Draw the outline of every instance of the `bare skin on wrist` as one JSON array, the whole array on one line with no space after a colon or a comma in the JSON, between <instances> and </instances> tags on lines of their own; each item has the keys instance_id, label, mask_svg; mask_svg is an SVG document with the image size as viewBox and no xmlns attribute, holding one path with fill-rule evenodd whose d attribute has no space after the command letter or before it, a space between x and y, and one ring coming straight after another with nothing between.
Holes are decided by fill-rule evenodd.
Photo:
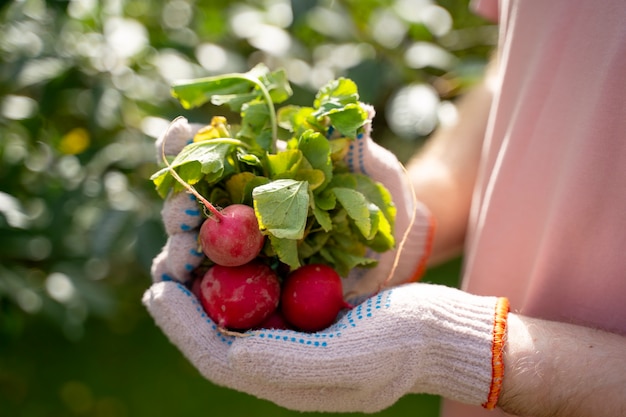
<instances>
[{"instance_id":1,"label":"bare skin on wrist","mask_svg":"<svg viewBox=\"0 0 626 417\"><path fill-rule=\"evenodd\" d=\"M626 339L620 335L575 325L548 321L510 314L508 322L508 335L504 355L505 370L502 391L497 405L506 412L516 415L531 415L536 417L561 416L575 417L579 416L612 417L626 415L622 402L626 395Z\"/></svg>"}]
</instances>

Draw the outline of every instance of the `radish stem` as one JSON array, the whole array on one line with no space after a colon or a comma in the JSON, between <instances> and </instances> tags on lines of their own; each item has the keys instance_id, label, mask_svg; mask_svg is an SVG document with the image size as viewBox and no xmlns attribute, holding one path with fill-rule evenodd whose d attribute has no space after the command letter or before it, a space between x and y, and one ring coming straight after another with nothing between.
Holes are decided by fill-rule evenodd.
<instances>
[{"instance_id":1,"label":"radish stem","mask_svg":"<svg viewBox=\"0 0 626 417\"><path fill-rule=\"evenodd\" d=\"M168 127L168 131L164 134L164 138L161 147L161 155L162 159L171 175L182 185L192 194L215 216L217 221L220 221L223 217L220 211L206 199L192 186L183 180L178 174L171 166L165 155L165 144L168 137L169 129Z\"/></svg>"},{"instance_id":2,"label":"radish stem","mask_svg":"<svg viewBox=\"0 0 626 417\"><path fill-rule=\"evenodd\" d=\"M259 80L251 77L244 74L236 74L234 77L243 79L248 81L252 83L259 88L263 96L265 101L268 108L272 132L272 147L271 152L276 154L277 130L277 124L274 105L269 92L263 83Z\"/></svg>"}]
</instances>

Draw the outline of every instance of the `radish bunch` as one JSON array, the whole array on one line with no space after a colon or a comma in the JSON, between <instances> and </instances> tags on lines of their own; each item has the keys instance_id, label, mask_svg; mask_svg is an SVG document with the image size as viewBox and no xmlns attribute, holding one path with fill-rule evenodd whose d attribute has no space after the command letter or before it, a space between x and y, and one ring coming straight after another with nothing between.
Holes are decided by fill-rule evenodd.
<instances>
[{"instance_id":1,"label":"radish bunch","mask_svg":"<svg viewBox=\"0 0 626 417\"><path fill-rule=\"evenodd\" d=\"M288 105L276 111L273 105L287 99L292 93L283 71L270 72L265 66L259 66L244 74L231 74L175 83L172 92L186 108L201 106L208 101L218 105L226 104L241 115L240 124L230 125L223 116L212 117L211 123L197 133L190 144L171 160L164 159L165 166L151 177L161 197L184 191L192 192L209 213L200 228L198 244L207 258L198 269L192 288L209 316L222 328L236 330L270 327L293 328L304 331L317 331L332 324L340 310L349 307L343 299L342 280L354 267L375 267L376 261L368 256L368 251L384 252L394 247L393 226L395 219L395 208L387 189L367 176L351 172L344 160L351 143L369 122L367 112L359 102L356 85L348 79L333 80L318 92L311 107Z\"/></svg>"},{"instance_id":2,"label":"radish bunch","mask_svg":"<svg viewBox=\"0 0 626 417\"><path fill-rule=\"evenodd\" d=\"M222 328L237 330L246 330L254 328L293 328L304 331L318 331L332 324L341 308L351 308L343 299L341 279L333 269L324 264L310 264L299 268L285 276L284 285L278 273L259 257L265 237L260 231L253 209L246 205L234 204L223 209L220 216L211 216L204 221L199 234L200 245L208 260L214 263L204 274L193 282L192 288L209 317Z\"/></svg>"}]
</instances>

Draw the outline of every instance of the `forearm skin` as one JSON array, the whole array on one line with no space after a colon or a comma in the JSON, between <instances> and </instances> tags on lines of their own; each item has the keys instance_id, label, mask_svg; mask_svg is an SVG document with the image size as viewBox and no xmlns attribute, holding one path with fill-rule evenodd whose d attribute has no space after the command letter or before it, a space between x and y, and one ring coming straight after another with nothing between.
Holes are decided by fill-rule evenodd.
<instances>
[{"instance_id":1,"label":"forearm skin","mask_svg":"<svg viewBox=\"0 0 626 417\"><path fill-rule=\"evenodd\" d=\"M509 314L507 339L504 354L504 379L498 407L514 415L531 415L535 417L576 417L580 416L609 417L626 416L626 337L586 327L531 318L515 314Z\"/></svg>"}]
</instances>

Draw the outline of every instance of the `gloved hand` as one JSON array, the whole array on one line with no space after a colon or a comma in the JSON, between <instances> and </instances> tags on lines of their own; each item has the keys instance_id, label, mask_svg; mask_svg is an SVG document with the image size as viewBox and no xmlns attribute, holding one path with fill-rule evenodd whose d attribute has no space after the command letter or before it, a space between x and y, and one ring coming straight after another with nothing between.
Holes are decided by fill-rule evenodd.
<instances>
[{"instance_id":1,"label":"gloved hand","mask_svg":"<svg viewBox=\"0 0 626 417\"><path fill-rule=\"evenodd\" d=\"M418 280L424 272L430 251L434 230L434 220L429 210L420 202L414 198L408 176L403 167L394 154L371 139L372 121L376 113L372 106L363 104L368 113L368 121L364 127L364 132L353 141L345 159L351 171L364 174L384 185L390 192L397 211L394 234L396 241L396 248L381 254L370 251L369 256L379 259L376 268L356 268L343 280L344 294L347 299L354 299L364 295L370 295L384 287L388 287ZM403 255L398 258L396 267L394 265L398 251ZM400 246L403 240L405 245Z\"/></svg>"},{"instance_id":2,"label":"gloved hand","mask_svg":"<svg viewBox=\"0 0 626 417\"><path fill-rule=\"evenodd\" d=\"M407 393L430 393L466 403L493 408L497 401L502 375L502 353L508 307L507 299L476 296L449 287L419 283L408 284L380 292L348 312L335 324L323 331L311 334L285 330L265 330L251 331L240 337L220 333L203 311L197 299L181 284L174 282L161 282L153 285L144 295L143 302L160 327L202 375L214 383L254 395L290 409L306 411L359 412L376 412L389 406Z\"/></svg>"}]
</instances>

